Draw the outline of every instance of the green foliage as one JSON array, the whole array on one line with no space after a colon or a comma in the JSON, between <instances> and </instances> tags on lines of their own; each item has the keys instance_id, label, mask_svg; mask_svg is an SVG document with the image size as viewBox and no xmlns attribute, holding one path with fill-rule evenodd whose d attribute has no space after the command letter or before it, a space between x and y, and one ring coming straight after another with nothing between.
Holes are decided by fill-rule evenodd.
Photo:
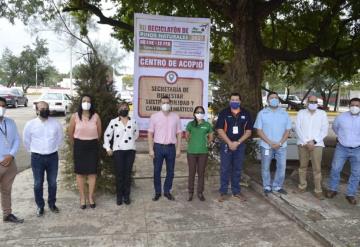
<instances>
[{"instance_id":1,"label":"green foliage","mask_svg":"<svg viewBox=\"0 0 360 247\"><path fill-rule=\"evenodd\" d=\"M102 126L103 134L111 119L117 116L117 102L114 91L111 84L108 83L107 78L109 72L111 72L111 68L106 65L102 62L90 55L84 64L79 65L74 75L77 79L76 86L77 86L76 91L78 96L73 98L73 103L71 108L71 112L76 112L80 103L80 96L87 93L93 97L93 102L102 122ZM100 157L97 181L97 188L103 191L108 191L113 192L115 189L115 179L113 171L112 159L106 155L106 151L102 148L103 142L103 138L101 138L100 145ZM65 153L66 160L65 177L68 183L71 187L75 187L75 175L73 171L73 152L72 154L73 147L69 142L67 136L67 147ZM67 122L71 119L67 118Z\"/></svg>"},{"instance_id":2,"label":"green foliage","mask_svg":"<svg viewBox=\"0 0 360 247\"><path fill-rule=\"evenodd\" d=\"M48 52L46 41L41 39L36 39L35 43L33 44L33 48L29 46L25 46L23 51L17 56L13 55L9 49L5 49L2 55L0 66L0 80L4 82L8 87L12 86L16 83L17 86L21 86L25 92L32 85L36 85L36 69L37 71L38 81L38 85L47 85L45 86L53 85L61 79L59 74L57 70L52 66L47 56Z\"/></svg>"},{"instance_id":3,"label":"green foliage","mask_svg":"<svg viewBox=\"0 0 360 247\"><path fill-rule=\"evenodd\" d=\"M122 77L122 81L123 85L125 88L129 87L133 87L133 75L126 75Z\"/></svg>"}]
</instances>

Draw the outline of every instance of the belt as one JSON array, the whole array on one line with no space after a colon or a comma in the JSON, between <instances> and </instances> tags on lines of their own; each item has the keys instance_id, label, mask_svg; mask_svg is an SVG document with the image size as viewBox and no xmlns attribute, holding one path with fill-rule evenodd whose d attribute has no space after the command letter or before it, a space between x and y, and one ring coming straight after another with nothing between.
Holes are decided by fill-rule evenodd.
<instances>
[{"instance_id":1,"label":"belt","mask_svg":"<svg viewBox=\"0 0 360 247\"><path fill-rule=\"evenodd\" d=\"M356 146L358 147L345 147L351 149L355 149L360 148L360 146Z\"/></svg>"},{"instance_id":2,"label":"belt","mask_svg":"<svg viewBox=\"0 0 360 247\"><path fill-rule=\"evenodd\" d=\"M49 156L53 155L57 153L57 151L49 154L43 154L32 152L31 154L43 156Z\"/></svg>"},{"instance_id":3,"label":"belt","mask_svg":"<svg viewBox=\"0 0 360 247\"><path fill-rule=\"evenodd\" d=\"M165 146L175 146L175 144L165 144L155 143L156 145Z\"/></svg>"}]
</instances>

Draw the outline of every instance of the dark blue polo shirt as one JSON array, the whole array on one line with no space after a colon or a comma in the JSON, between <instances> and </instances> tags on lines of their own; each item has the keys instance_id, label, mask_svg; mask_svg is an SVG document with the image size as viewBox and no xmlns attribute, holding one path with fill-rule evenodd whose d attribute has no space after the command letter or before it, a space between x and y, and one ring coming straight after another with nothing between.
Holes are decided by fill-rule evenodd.
<instances>
[{"instance_id":1,"label":"dark blue polo shirt","mask_svg":"<svg viewBox=\"0 0 360 247\"><path fill-rule=\"evenodd\" d=\"M223 129L228 137L231 141L236 141L240 139L241 137L245 132L245 130L252 130L253 128L253 122L252 120L249 112L243 108L240 108L240 112L236 115L233 114L230 107L223 109L219 114L218 119L216 124L215 129ZM236 134L233 133L233 129L234 125L238 127L238 133Z\"/></svg>"}]
</instances>

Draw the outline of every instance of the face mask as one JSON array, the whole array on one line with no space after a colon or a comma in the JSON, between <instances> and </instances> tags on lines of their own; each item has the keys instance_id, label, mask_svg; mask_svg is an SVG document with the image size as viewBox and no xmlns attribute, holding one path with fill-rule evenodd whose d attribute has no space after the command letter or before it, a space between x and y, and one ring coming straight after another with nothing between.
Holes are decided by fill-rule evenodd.
<instances>
[{"instance_id":1,"label":"face mask","mask_svg":"<svg viewBox=\"0 0 360 247\"><path fill-rule=\"evenodd\" d=\"M91 106L91 103L85 102L83 102L82 105L82 109L85 110L90 110Z\"/></svg>"},{"instance_id":2,"label":"face mask","mask_svg":"<svg viewBox=\"0 0 360 247\"><path fill-rule=\"evenodd\" d=\"M356 115L360 113L360 107L356 106L351 106L350 109L351 114Z\"/></svg>"},{"instance_id":3,"label":"face mask","mask_svg":"<svg viewBox=\"0 0 360 247\"><path fill-rule=\"evenodd\" d=\"M170 111L170 104L169 104L165 103L167 104L162 104L161 106L161 110L166 112Z\"/></svg>"},{"instance_id":4,"label":"face mask","mask_svg":"<svg viewBox=\"0 0 360 247\"><path fill-rule=\"evenodd\" d=\"M313 111L317 109L318 107L318 105L316 104L309 104L308 107L309 110Z\"/></svg>"},{"instance_id":5,"label":"face mask","mask_svg":"<svg viewBox=\"0 0 360 247\"><path fill-rule=\"evenodd\" d=\"M275 108L278 107L279 103L279 99L275 98L274 98L270 100L269 103L270 106Z\"/></svg>"},{"instance_id":6,"label":"face mask","mask_svg":"<svg viewBox=\"0 0 360 247\"><path fill-rule=\"evenodd\" d=\"M230 105L231 109L236 109L240 108L240 102L234 101L230 101Z\"/></svg>"},{"instance_id":7,"label":"face mask","mask_svg":"<svg viewBox=\"0 0 360 247\"><path fill-rule=\"evenodd\" d=\"M201 120L203 120L205 116L205 114L201 113L196 113L195 115L196 119Z\"/></svg>"},{"instance_id":8,"label":"face mask","mask_svg":"<svg viewBox=\"0 0 360 247\"><path fill-rule=\"evenodd\" d=\"M0 117L3 117L5 115L6 109L5 107L0 107Z\"/></svg>"},{"instance_id":9,"label":"face mask","mask_svg":"<svg viewBox=\"0 0 360 247\"><path fill-rule=\"evenodd\" d=\"M40 117L47 119L49 117L50 113L49 109L42 109L44 110L40 110L39 113Z\"/></svg>"},{"instance_id":10,"label":"face mask","mask_svg":"<svg viewBox=\"0 0 360 247\"><path fill-rule=\"evenodd\" d=\"M124 117L128 116L129 110L122 109L124 110L119 110L119 116Z\"/></svg>"}]
</instances>

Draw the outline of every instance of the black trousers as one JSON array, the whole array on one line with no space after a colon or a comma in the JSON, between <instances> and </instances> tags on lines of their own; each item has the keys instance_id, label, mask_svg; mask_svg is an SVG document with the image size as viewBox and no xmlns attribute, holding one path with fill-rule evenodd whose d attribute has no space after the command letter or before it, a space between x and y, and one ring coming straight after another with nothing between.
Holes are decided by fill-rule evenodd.
<instances>
[{"instance_id":1,"label":"black trousers","mask_svg":"<svg viewBox=\"0 0 360 247\"><path fill-rule=\"evenodd\" d=\"M135 155L136 151L134 150L116 150L118 151L114 151L113 155L116 180L116 186L117 198L120 199L123 197L129 197L130 195L131 181L131 176L133 164L135 159Z\"/></svg>"}]
</instances>

